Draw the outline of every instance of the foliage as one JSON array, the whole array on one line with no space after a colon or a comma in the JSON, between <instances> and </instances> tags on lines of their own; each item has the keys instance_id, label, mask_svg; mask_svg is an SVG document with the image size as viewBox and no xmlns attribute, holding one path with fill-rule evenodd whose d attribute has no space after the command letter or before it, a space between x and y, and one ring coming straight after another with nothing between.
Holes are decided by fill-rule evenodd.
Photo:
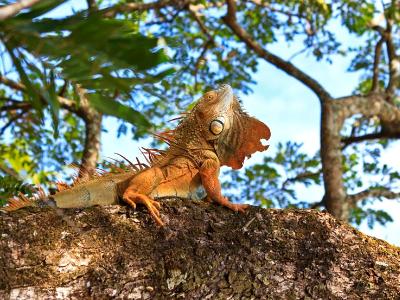
<instances>
[{"instance_id":1,"label":"foliage","mask_svg":"<svg viewBox=\"0 0 400 300\"><path fill-rule=\"evenodd\" d=\"M0 206L4 205L5 204L7 199L10 198L18 193L22 193L26 195L31 195L34 190L32 185L25 183L21 180L19 180L12 176L7 175L5 176L0 176Z\"/></svg>"},{"instance_id":2,"label":"foliage","mask_svg":"<svg viewBox=\"0 0 400 300\"><path fill-rule=\"evenodd\" d=\"M83 150L85 127L81 113L76 113L77 108L81 105L77 87L85 90L90 104L101 113L114 116L121 120L132 124L132 131L136 138L142 136L149 129L151 117L155 115L151 101L140 103L133 98L132 90L148 88L174 71L167 63L168 58L156 37L146 36L138 31L138 18L106 18L98 11L80 10L68 16L52 17L52 10L69 1L55 1L45 0L13 18L0 22L0 30L2 65L1 77L6 77L19 84L20 89L16 90L4 84L0 89L0 139L2 143L0 150L1 163L35 182L46 182L52 179L53 171L59 170L62 165L80 159ZM158 113L168 113L169 107L165 105ZM69 106L64 105L61 98L70 100Z\"/></svg>"},{"instance_id":3,"label":"foliage","mask_svg":"<svg viewBox=\"0 0 400 300\"><path fill-rule=\"evenodd\" d=\"M305 207L309 207L313 204L301 197L299 200L296 189L300 183L306 187L313 185L321 185L321 167L318 155L310 157L305 153L301 151L301 144L289 142L285 144L279 143L273 157L268 156L263 159L262 163L258 163L246 168L242 171L229 171L224 174L229 178L224 181L224 186L230 193L229 198L237 202L250 201L257 205L261 205L265 207L278 207L283 208L292 206Z\"/></svg>"}]
</instances>

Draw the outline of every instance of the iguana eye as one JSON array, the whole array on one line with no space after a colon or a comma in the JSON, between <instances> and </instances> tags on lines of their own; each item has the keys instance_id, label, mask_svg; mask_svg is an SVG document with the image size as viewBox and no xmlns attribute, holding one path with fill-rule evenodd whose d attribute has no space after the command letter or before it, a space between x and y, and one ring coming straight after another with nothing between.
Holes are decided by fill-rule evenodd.
<instances>
[{"instance_id":1,"label":"iguana eye","mask_svg":"<svg viewBox=\"0 0 400 300\"><path fill-rule=\"evenodd\" d=\"M224 125L223 120L218 119L214 119L216 120L211 121L209 129L214 135L218 135L219 134L223 131L224 127Z\"/></svg>"},{"instance_id":2,"label":"iguana eye","mask_svg":"<svg viewBox=\"0 0 400 300\"><path fill-rule=\"evenodd\" d=\"M212 100L214 97L214 93L213 92L209 92L205 94L205 98L208 100Z\"/></svg>"}]
</instances>

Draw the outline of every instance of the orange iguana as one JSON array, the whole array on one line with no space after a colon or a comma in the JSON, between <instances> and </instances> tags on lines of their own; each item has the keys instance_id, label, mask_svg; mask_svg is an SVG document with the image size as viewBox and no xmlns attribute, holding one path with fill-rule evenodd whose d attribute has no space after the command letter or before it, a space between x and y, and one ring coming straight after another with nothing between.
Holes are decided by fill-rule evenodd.
<instances>
[{"instance_id":1,"label":"orange iguana","mask_svg":"<svg viewBox=\"0 0 400 300\"><path fill-rule=\"evenodd\" d=\"M161 204L154 199L166 197L178 197L188 199L207 199L212 200L235 211L244 211L248 205L244 204L234 204L221 194L221 186L218 178L220 166L225 165L237 169L241 168L246 157L250 157L254 152L267 150L268 146L262 145L261 140L270 138L270 130L265 124L244 112L231 87L225 84L217 90L205 93L191 111L185 114L176 129L163 133L159 137L168 143L169 147L166 151L160 151L148 150L149 165L140 169L135 165L131 164L132 169L118 174L107 174L90 179L85 182L79 182L70 187L60 185L57 193L46 197L42 191L30 199L22 195L17 198L10 199L8 206L2 209L9 211L31 205L55 204L57 208L75 208L96 205L107 205L117 203L120 198L129 205L135 208L137 204L145 205L153 218L159 225L163 225L159 210Z\"/></svg>"}]
</instances>

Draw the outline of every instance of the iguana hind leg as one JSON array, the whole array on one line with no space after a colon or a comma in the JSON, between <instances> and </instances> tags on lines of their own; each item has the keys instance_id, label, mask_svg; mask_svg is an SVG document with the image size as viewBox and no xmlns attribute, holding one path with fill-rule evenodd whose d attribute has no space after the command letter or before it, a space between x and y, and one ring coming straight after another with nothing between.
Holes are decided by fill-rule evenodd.
<instances>
[{"instance_id":1,"label":"iguana hind leg","mask_svg":"<svg viewBox=\"0 0 400 300\"><path fill-rule=\"evenodd\" d=\"M122 198L127 204L136 209L136 204L142 204L146 206L150 214L155 221L158 225L163 226L164 224L161 219L159 209L161 208L161 204L148 196L159 184L163 178L163 174L160 168L156 167L153 167L140 173L133 178L129 183L128 188L124 192Z\"/></svg>"}]
</instances>

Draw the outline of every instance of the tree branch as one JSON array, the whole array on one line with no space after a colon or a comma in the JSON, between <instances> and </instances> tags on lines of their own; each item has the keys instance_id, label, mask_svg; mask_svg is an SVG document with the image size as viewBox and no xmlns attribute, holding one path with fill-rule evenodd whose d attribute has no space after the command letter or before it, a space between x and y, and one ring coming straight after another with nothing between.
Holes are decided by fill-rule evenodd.
<instances>
[{"instance_id":1,"label":"tree branch","mask_svg":"<svg viewBox=\"0 0 400 300\"><path fill-rule=\"evenodd\" d=\"M315 172L304 172L296 175L296 176L288 178L282 183L281 188L283 190L285 190L287 185L290 183L293 183L300 180L310 178L321 175L322 171L322 169L319 170Z\"/></svg>"},{"instance_id":2,"label":"tree branch","mask_svg":"<svg viewBox=\"0 0 400 300\"><path fill-rule=\"evenodd\" d=\"M395 94L396 84L400 66L399 67L400 62L396 56L396 52L395 47L393 42L392 29L392 21L391 19L387 19L387 28L385 34L386 51L387 51L389 71L389 80L388 84L386 88L386 92L390 95L394 95Z\"/></svg>"},{"instance_id":3,"label":"tree branch","mask_svg":"<svg viewBox=\"0 0 400 300\"><path fill-rule=\"evenodd\" d=\"M386 95L383 93L373 93L366 95L354 95L338 98L332 101L333 109L338 112L340 111L340 117L342 121L352 116L357 114L361 114L365 117L371 117L376 116L380 119L382 123L400 122L400 110L397 106L390 103L386 101Z\"/></svg>"},{"instance_id":4,"label":"tree branch","mask_svg":"<svg viewBox=\"0 0 400 300\"><path fill-rule=\"evenodd\" d=\"M266 8L273 12L279 13L290 17L295 17L300 19L305 17L300 14L292 13L294 12L287 11L280 9L275 8L271 6L271 3L261 0L248 0L247 2L253 3L255 5L261 7Z\"/></svg>"},{"instance_id":5,"label":"tree branch","mask_svg":"<svg viewBox=\"0 0 400 300\"><path fill-rule=\"evenodd\" d=\"M195 10L191 9L191 5L189 5L188 8L189 13L190 13L196 22L199 26L200 29L207 38L209 40L213 42L214 44L214 39L213 37L204 23L201 19L199 15Z\"/></svg>"},{"instance_id":6,"label":"tree branch","mask_svg":"<svg viewBox=\"0 0 400 300\"><path fill-rule=\"evenodd\" d=\"M7 129L9 127L17 120L23 116L27 111L28 110L22 110L22 111L10 118L6 124L0 129L0 136L2 136Z\"/></svg>"},{"instance_id":7,"label":"tree branch","mask_svg":"<svg viewBox=\"0 0 400 300\"><path fill-rule=\"evenodd\" d=\"M115 6L102 10L104 16L109 17L115 17L119 13L126 13L136 11L142 11L155 10L163 8L170 6L180 7L184 7L197 1L193 0L185 0L181 1L177 0L159 0L161 1L156 1L145 3L127 3Z\"/></svg>"},{"instance_id":8,"label":"tree branch","mask_svg":"<svg viewBox=\"0 0 400 300\"><path fill-rule=\"evenodd\" d=\"M19 13L22 10L30 7L40 1L41 0L21 0L17 2L15 2L15 3L0 7L0 21L2 21L12 17Z\"/></svg>"},{"instance_id":9,"label":"tree branch","mask_svg":"<svg viewBox=\"0 0 400 300\"><path fill-rule=\"evenodd\" d=\"M382 46L384 41L384 39L382 36L379 41L377 43L375 47L374 60L373 71L373 75L371 91L373 92L377 92L379 89L379 67L381 55Z\"/></svg>"},{"instance_id":10,"label":"tree branch","mask_svg":"<svg viewBox=\"0 0 400 300\"><path fill-rule=\"evenodd\" d=\"M237 23L236 14L236 4L234 0L227 0L226 2L228 7L227 10L227 14L223 18L225 23L233 32L237 37L241 40L260 57L264 59L278 68L300 81L312 90L318 97L322 101L326 100L331 99L331 96L326 89L325 89L314 79L291 63L273 54L266 50L256 41L252 39L248 32Z\"/></svg>"},{"instance_id":11,"label":"tree branch","mask_svg":"<svg viewBox=\"0 0 400 300\"><path fill-rule=\"evenodd\" d=\"M399 199L400 197L400 193L398 192L394 192L390 190L387 188L371 188L373 189L368 189L363 191L356 194L350 195L347 197L351 204L356 205L357 203L358 202L367 198L374 197L382 197L388 199Z\"/></svg>"},{"instance_id":12,"label":"tree branch","mask_svg":"<svg viewBox=\"0 0 400 300\"><path fill-rule=\"evenodd\" d=\"M372 133L359 136L350 136L342 139L343 144L342 149L343 150L353 143L360 143L368 140L385 139L400 139L400 127L398 132L387 132L383 130L379 132L376 133Z\"/></svg>"},{"instance_id":13,"label":"tree branch","mask_svg":"<svg viewBox=\"0 0 400 300\"><path fill-rule=\"evenodd\" d=\"M57 98L59 102L61 107L82 117L83 113L79 107L77 105L75 101L62 97L63 96L58 96ZM0 76L0 83L2 83L7 86L15 90L25 93L26 91L26 87L22 84L14 81L6 77L2 76Z\"/></svg>"}]
</instances>

